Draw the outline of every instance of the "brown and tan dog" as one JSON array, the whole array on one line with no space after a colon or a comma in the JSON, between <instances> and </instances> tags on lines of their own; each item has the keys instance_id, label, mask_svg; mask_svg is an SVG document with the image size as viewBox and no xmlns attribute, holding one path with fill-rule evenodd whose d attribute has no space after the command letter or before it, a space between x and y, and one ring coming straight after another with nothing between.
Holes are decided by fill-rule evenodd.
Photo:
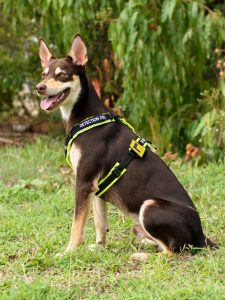
<instances>
[{"instance_id":1,"label":"brown and tan dog","mask_svg":"<svg viewBox=\"0 0 225 300\"><path fill-rule=\"evenodd\" d=\"M109 202L133 216L138 225L133 228L135 233L156 243L164 253L171 255L175 251L180 251L187 245L192 245L200 248L214 245L203 233L199 215L192 201L183 187L168 166L154 153L149 148L142 159L134 159L130 164L126 173L100 198L96 198L95 194L98 190L98 183L111 169L117 161L121 161L127 153L131 140L135 138L135 134L126 126L117 122L113 122L100 127L96 127L78 136L74 142L70 154L70 158L76 178L76 207L72 224L71 237L66 251L73 251L83 242L85 225L88 216L91 203L93 201L96 230L96 243L105 243L107 227L106 202ZM39 53L43 69L42 80L36 87L37 94L47 97L39 104L43 110L50 111L60 107L67 134L75 124L85 119L108 111L99 98L86 75L85 68L87 61L87 48L78 33L74 39L69 53L65 58L56 59L42 39L40 39Z\"/></svg>"}]
</instances>

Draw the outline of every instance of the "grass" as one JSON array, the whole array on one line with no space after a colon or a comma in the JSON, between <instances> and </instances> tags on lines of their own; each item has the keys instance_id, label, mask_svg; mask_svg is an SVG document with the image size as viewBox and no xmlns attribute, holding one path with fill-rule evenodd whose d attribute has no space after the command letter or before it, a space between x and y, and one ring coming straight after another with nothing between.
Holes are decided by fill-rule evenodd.
<instances>
[{"instance_id":1,"label":"grass","mask_svg":"<svg viewBox=\"0 0 225 300\"><path fill-rule=\"evenodd\" d=\"M177 299L181 300L198 299L225 299L224 285L225 281L224 232L225 167L224 163L214 164L198 167L183 163L179 160L171 165L174 171L191 195L200 213L205 233L220 245L217 251L204 250L192 256L190 252L185 252L170 259L157 254L152 246L142 246L130 233L131 221L128 217L124 219L117 209L110 206L109 213L109 225L108 242L105 248L100 247L93 251L89 250L88 245L94 243L95 239L94 224L92 214L88 222L86 242L74 254L60 257L56 255L64 250L69 239L71 220L74 204L74 181L71 171L66 165L63 155L63 141L46 139L42 138L35 143L29 144L22 148L0 148L0 155L0 299L136 299ZM132 253L141 251L150 252L150 256L146 263L132 262L129 258Z\"/></svg>"}]
</instances>

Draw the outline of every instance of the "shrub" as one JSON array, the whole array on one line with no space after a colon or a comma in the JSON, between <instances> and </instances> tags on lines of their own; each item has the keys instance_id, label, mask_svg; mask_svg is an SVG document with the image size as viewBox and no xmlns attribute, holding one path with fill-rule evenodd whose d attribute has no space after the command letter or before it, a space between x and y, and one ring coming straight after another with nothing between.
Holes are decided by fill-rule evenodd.
<instances>
[{"instance_id":1,"label":"shrub","mask_svg":"<svg viewBox=\"0 0 225 300\"><path fill-rule=\"evenodd\" d=\"M223 123L218 129L218 121L224 117L224 93L218 81L214 66L216 57L213 48L222 46L225 36L225 20L220 10L211 10L216 5L211 1L211 6L206 6L205 1L183 0L127 0L87 0L59 0L51 1L47 0L19 1L8 0L0 3L0 17L1 23L0 38L4 37L0 50L1 60L0 64L1 70L0 79L3 83L0 93L0 109L16 95L24 82L28 83L32 90L39 74L40 65L37 53L37 36L42 35L57 54L64 55L70 46L71 40L75 32L80 31L88 44L89 54L89 72L101 90L102 99L108 104L119 98L117 104L138 130L142 130L145 137L150 138L158 145L160 152L164 152L172 143L175 151L185 152L185 144L191 142L205 149L205 153L209 153L209 145L215 145L210 148L212 158L217 158L224 148L224 137L220 133L223 129ZM212 130L206 130L209 119ZM215 106L218 101L221 103L220 108ZM211 105L207 102L210 97Z\"/></svg>"}]
</instances>

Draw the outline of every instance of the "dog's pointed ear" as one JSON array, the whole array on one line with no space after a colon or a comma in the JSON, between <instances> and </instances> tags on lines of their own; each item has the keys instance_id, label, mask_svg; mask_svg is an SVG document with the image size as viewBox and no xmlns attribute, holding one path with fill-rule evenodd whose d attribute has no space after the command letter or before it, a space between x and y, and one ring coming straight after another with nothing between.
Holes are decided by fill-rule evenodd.
<instances>
[{"instance_id":1,"label":"dog's pointed ear","mask_svg":"<svg viewBox=\"0 0 225 300\"><path fill-rule=\"evenodd\" d=\"M54 55L52 54L44 40L40 37L39 40L39 55L41 62L42 67L45 68L46 68L46 67L49 63L52 58L54 58Z\"/></svg>"},{"instance_id":2,"label":"dog's pointed ear","mask_svg":"<svg viewBox=\"0 0 225 300\"><path fill-rule=\"evenodd\" d=\"M77 33L74 38L72 44L70 51L68 54L68 56L72 58L73 62L77 65L79 65L84 66L87 62L88 61L87 54L87 50L86 46L81 37L79 33Z\"/></svg>"}]
</instances>

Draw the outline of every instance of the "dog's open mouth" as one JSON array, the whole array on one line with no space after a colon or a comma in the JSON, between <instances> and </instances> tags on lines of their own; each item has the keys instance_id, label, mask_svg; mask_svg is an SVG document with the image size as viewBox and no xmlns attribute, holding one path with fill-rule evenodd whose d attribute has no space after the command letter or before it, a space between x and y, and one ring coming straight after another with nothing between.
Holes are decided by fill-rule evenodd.
<instances>
[{"instance_id":1,"label":"dog's open mouth","mask_svg":"<svg viewBox=\"0 0 225 300\"><path fill-rule=\"evenodd\" d=\"M51 110L55 108L65 100L65 99L68 95L70 91L70 88L68 88L63 91L55 95L49 96L43 100L41 101L40 105L41 109L46 110Z\"/></svg>"}]
</instances>

